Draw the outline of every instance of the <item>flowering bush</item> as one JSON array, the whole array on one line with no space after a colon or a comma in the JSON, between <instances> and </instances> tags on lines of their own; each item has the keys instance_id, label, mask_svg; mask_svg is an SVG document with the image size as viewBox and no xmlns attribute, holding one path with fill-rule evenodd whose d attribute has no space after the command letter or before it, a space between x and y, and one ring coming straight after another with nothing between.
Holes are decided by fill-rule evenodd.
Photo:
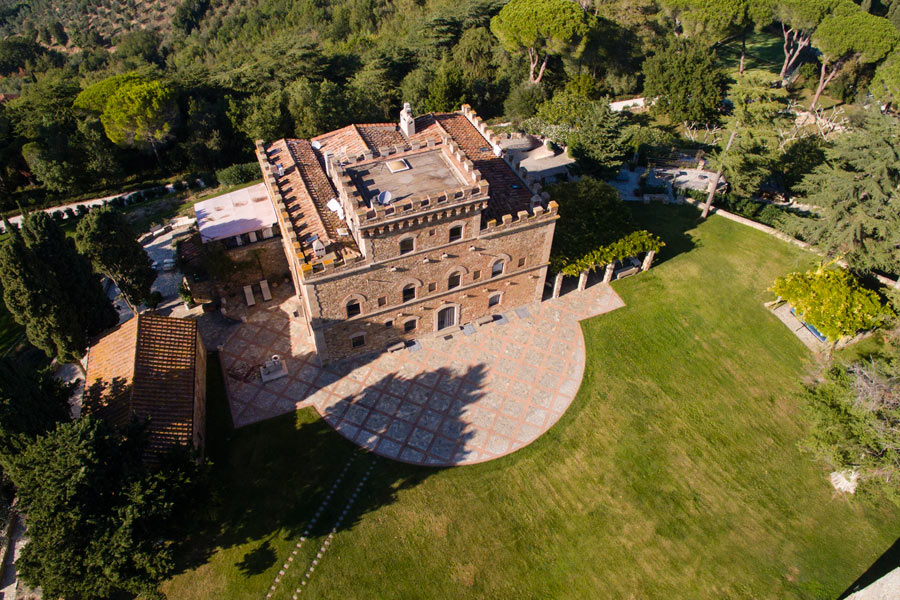
<instances>
[{"instance_id":1,"label":"flowering bush","mask_svg":"<svg viewBox=\"0 0 900 600\"><path fill-rule=\"evenodd\" d=\"M862 287L856 278L846 269L821 267L806 273L795 272L776 279L771 290L794 307L798 316L811 325L832 341L877 327L894 315L893 311L884 305L876 292Z\"/></svg>"}]
</instances>

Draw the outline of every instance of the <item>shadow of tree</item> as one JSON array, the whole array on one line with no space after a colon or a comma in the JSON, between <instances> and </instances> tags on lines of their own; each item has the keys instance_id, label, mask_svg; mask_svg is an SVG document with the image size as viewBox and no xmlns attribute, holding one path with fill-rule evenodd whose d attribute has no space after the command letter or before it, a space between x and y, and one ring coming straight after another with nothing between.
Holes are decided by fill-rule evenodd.
<instances>
[{"instance_id":1,"label":"shadow of tree","mask_svg":"<svg viewBox=\"0 0 900 600\"><path fill-rule=\"evenodd\" d=\"M666 244L657 254L653 262L654 266L664 263L668 260L699 247L700 242L688 232L697 227L699 214L698 209L690 205L633 204L631 208L634 219L638 226L659 236Z\"/></svg>"},{"instance_id":2,"label":"shadow of tree","mask_svg":"<svg viewBox=\"0 0 900 600\"><path fill-rule=\"evenodd\" d=\"M274 564L277 558L274 550L272 547L270 540L265 540L255 548L245 553L243 559L236 565L243 575L254 575L262 573Z\"/></svg>"},{"instance_id":3,"label":"shadow of tree","mask_svg":"<svg viewBox=\"0 0 900 600\"><path fill-rule=\"evenodd\" d=\"M232 430L219 362L211 356L208 380L214 380L208 392L208 453L212 463L212 494L204 515L186 535L178 562L179 572L214 561L216 552L255 543L234 565L245 578L262 573L282 561L276 540L296 540L307 531L311 537L351 529L366 515L394 502L400 492L418 485L439 469L396 462L379 461L363 490L347 510L354 489L374 457L363 445L381 455L411 461L417 456L463 460L468 456L470 442L484 442L468 427L468 410L483 397L486 381L484 364L466 370L438 369L407 377L391 372L360 391L342 396L325 410L324 420L309 408ZM344 364L334 367L342 371L350 367ZM348 362L366 362L365 356Z\"/></svg>"}]
</instances>

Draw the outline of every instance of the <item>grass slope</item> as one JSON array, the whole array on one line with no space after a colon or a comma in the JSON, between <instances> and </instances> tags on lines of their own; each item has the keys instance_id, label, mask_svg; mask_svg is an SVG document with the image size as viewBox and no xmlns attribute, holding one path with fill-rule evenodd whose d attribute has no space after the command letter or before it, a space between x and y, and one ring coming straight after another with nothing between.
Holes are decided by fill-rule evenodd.
<instances>
[{"instance_id":1,"label":"grass slope","mask_svg":"<svg viewBox=\"0 0 900 600\"><path fill-rule=\"evenodd\" d=\"M689 207L639 207L636 215L669 242L651 272L614 284L628 306L582 324L588 350L585 378L575 402L559 424L532 445L508 457L481 465L442 470L417 468L382 460L303 592L310 598L835 598L900 535L896 508L834 496L825 468L797 449L804 430L795 391L814 366L807 351L762 305L773 277L813 262L794 247L716 216L693 230L697 212ZM311 539L301 548L273 598L290 598L369 459L305 411L236 431L220 460L221 491L215 528L195 537L189 568L164 586L169 598L262 598L347 456L361 454Z\"/></svg>"}]
</instances>

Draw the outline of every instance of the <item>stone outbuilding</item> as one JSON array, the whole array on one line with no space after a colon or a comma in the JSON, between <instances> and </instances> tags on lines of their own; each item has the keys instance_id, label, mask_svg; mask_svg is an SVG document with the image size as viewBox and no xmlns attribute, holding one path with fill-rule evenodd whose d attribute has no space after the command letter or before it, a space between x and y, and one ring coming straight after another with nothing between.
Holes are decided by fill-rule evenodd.
<instances>
[{"instance_id":1,"label":"stone outbuilding","mask_svg":"<svg viewBox=\"0 0 900 600\"><path fill-rule=\"evenodd\" d=\"M85 385L82 400L82 414L90 414L105 420L116 428L125 426L133 419L147 422L149 436L146 457L151 462L175 446L184 445L202 452L205 441L206 407L206 353L195 321L144 313L132 318L97 340L88 351Z\"/></svg>"}]
</instances>

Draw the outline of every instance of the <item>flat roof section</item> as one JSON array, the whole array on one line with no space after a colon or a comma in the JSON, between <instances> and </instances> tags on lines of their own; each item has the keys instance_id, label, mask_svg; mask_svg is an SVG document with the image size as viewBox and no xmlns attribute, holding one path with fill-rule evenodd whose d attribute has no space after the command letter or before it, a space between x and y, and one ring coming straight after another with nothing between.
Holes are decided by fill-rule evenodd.
<instances>
[{"instance_id":1,"label":"flat roof section","mask_svg":"<svg viewBox=\"0 0 900 600\"><path fill-rule=\"evenodd\" d=\"M275 210L264 183L252 186L196 203L194 209L202 243L228 238L275 225L277 221Z\"/></svg>"},{"instance_id":2,"label":"flat roof section","mask_svg":"<svg viewBox=\"0 0 900 600\"><path fill-rule=\"evenodd\" d=\"M371 199L384 191L390 192L394 202L413 196L436 195L451 190L456 190L467 185L465 181L443 155L440 149L402 156L408 168L400 168L401 159L387 157L383 160L347 168L348 173L365 199L371 206Z\"/></svg>"}]
</instances>

